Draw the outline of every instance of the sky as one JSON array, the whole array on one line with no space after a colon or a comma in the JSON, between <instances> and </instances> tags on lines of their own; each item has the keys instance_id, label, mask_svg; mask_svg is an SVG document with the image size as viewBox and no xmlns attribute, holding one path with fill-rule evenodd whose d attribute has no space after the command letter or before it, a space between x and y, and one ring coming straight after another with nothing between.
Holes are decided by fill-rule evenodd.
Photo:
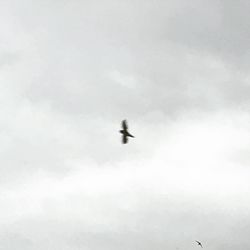
<instances>
[{"instance_id":1,"label":"sky","mask_svg":"<svg viewBox=\"0 0 250 250\"><path fill-rule=\"evenodd\" d=\"M250 75L249 71L250 55L250 2L246 0L212 0L208 1L188 0L53 0L1 0L0 6L0 249L12 250L182 250L200 249L195 240L202 241L204 249L215 250L249 249L250 217ZM122 119L127 119L131 133L136 136L125 145L121 144L120 128Z\"/></svg>"}]
</instances>

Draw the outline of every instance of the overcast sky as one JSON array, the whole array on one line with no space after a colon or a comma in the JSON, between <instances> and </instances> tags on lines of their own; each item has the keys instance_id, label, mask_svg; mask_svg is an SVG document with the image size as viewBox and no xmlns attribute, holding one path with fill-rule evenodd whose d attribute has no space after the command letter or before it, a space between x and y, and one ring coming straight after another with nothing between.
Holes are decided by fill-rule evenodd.
<instances>
[{"instance_id":1,"label":"overcast sky","mask_svg":"<svg viewBox=\"0 0 250 250\"><path fill-rule=\"evenodd\" d=\"M246 0L79 0L1 0L0 5L0 249L7 250L188 250L200 249L195 240L201 241L207 250L223 250L250 249L250 72L250 2ZM121 120L126 118L129 122L129 128L136 138L130 140L128 145L122 145L119 132Z\"/></svg>"}]
</instances>

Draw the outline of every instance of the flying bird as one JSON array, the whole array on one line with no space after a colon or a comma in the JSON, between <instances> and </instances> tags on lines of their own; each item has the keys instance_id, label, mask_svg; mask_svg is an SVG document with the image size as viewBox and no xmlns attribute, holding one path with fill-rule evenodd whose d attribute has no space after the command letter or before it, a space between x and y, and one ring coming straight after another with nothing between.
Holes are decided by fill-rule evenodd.
<instances>
[{"instance_id":1,"label":"flying bird","mask_svg":"<svg viewBox=\"0 0 250 250\"><path fill-rule=\"evenodd\" d=\"M122 143L125 144L128 142L128 137L133 137L133 138L135 137L128 132L128 127L127 122L128 121L124 120L122 122L122 130L120 130L120 132L122 135Z\"/></svg>"},{"instance_id":2,"label":"flying bird","mask_svg":"<svg viewBox=\"0 0 250 250\"><path fill-rule=\"evenodd\" d=\"M200 246L202 248L203 248L202 243L198 241L196 241L199 247Z\"/></svg>"}]
</instances>

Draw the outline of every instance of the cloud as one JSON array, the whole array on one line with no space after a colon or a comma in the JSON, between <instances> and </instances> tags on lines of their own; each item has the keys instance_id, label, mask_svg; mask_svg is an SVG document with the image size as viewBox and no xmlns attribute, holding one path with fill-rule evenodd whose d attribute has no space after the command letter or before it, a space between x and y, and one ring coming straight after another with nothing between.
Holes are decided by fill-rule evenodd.
<instances>
[{"instance_id":1,"label":"cloud","mask_svg":"<svg viewBox=\"0 0 250 250\"><path fill-rule=\"evenodd\" d=\"M124 115L130 114L133 118L161 111L167 116L174 116L197 109L202 112L226 108L230 105L234 107L248 106L249 78L247 71L237 71L243 69L242 62L248 46L244 42L247 38L247 31L241 23L246 23L245 5L242 1L234 8L235 4L231 2L211 1L204 6L198 2L174 1L153 3L152 1L140 1L121 3L116 3L109 1L105 3L72 1L68 2L32 2L26 1L25 5L6 5L6 12L14 12L12 16L4 15L3 19L8 21L10 33L7 37L6 42L18 40L12 46L12 50L18 50L20 60L17 65L4 73L3 81L11 84L18 94L32 101L33 105L37 103L46 103L58 112L78 115L83 114L92 115L97 117L101 114L109 119L119 119ZM32 13L27 11L30 5L33 9ZM134 86L136 81L136 87L132 89L125 86ZM239 31L241 36L233 35ZM110 74L114 76L109 79ZM117 81L123 84L116 84Z\"/></svg>"},{"instance_id":2,"label":"cloud","mask_svg":"<svg viewBox=\"0 0 250 250\"><path fill-rule=\"evenodd\" d=\"M249 20L248 10L249 8L249 3L245 1L240 1L236 3L233 1L220 1L214 0L204 4L198 1L192 1L192 3L186 1L182 1L184 7L179 9L173 15L171 21L168 26L169 28L167 34L175 41L192 48L194 50L200 50L203 54L212 53L215 58L222 58L227 63L232 65L238 69L245 69L248 62L248 52L249 44L248 42L250 33L247 24Z\"/></svg>"},{"instance_id":3,"label":"cloud","mask_svg":"<svg viewBox=\"0 0 250 250\"><path fill-rule=\"evenodd\" d=\"M231 249L248 247L249 187L249 149L249 117L248 113L249 75L247 69L247 14L248 4L244 2L222 1L203 3L196 1L75 1L24 1L21 5L18 1L12 0L3 4L0 13L0 29L2 34L0 44L0 156L1 203L0 244L5 249L67 249L164 249L177 248L193 249L196 238L212 249ZM129 122L129 128L136 137L128 146L121 145L119 132L120 121L126 118Z\"/></svg>"},{"instance_id":4,"label":"cloud","mask_svg":"<svg viewBox=\"0 0 250 250\"><path fill-rule=\"evenodd\" d=\"M92 248L114 249L119 246L123 249L128 249L136 245L139 249L156 247L163 248L178 247L192 249L195 238L202 239L207 246L216 249L217 245L224 249L234 249L234 237L237 227L237 237L240 247L247 247L247 243L244 239L248 233L246 229L248 225L244 218L248 213L248 192L249 188L248 175L249 169L242 162L232 161L228 157L232 152L236 154L249 146L248 140L249 130L247 126L243 126L249 119L246 115L234 113L223 114L219 113L202 119L186 119L178 122L169 127L169 134L159 140L152 156L133 159L128 159L115 163L108 163L101 166L95 163L78 162L78 168L61 177L52 175L45 172L37 172L21 183L3 187L1 193L2 208L1 227L7 228L12 235L20 231L20 237L31 243L30 249L40 249L47 247L71 249Z\"/></svg>"}]
</instances>

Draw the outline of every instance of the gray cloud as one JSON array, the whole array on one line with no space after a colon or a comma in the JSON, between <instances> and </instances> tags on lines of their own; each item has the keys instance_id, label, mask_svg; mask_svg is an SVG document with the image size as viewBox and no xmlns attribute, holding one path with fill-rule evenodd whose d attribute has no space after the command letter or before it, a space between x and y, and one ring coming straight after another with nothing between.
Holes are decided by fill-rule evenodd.
<instances>
[{"instance_id":1,"label":"gray cloud","mask_svg":"<svg viewBox=\"0 0 250 250\"><path fill-rule=\"evenodd\" d=\"M195 0L161 1L142 0L132 1L37 1L26 0L22 2L11 0L2 4L0 11L0 154L0 201L1 205L0 222L0 249L63 249L67 250L90 249L194 249L196 240L202 241L207 248L216 250L249 248L248 238L249 198L249 119L248 26L248 16L249 4L245 1L211 1L205 4ZM136 137L128 146L121 145L119 132L120 120L128 118L130 128Z\"/></svg>"},{"instance_id":2,"label":"gray cloud","mask_svg":"<svg viewBox=\"0 0 250 250\"><path fill-rule=\"evenodd\" d=\"M20 19L28 28L28 34L32 34L32 43L36 48L33 56L38 60L39 73L32 79L27 91L27 96L34 101L44 101L49 102L51 106L61 112L100 115L111 116L108 112L119 117L122 110L136 116L150 112L161 110L168 115L173 115L187 109L197 108L201 110L218 109L230 104L238 105L249 101L245 97L249 91L247 73L237 74L230 65L240 67L247 50L247 36L239 23L246 23L244 12L242 18L238 18L241 9L247 9L239 3L234 15L233 3L230 11L230 4L216 1L204 5L195 1L191 4L184 1L155 4L149 1L142 5L140 1L121 4L111 2L107 4L93 3L83 3L75 1L70 3L56 3L52 5L36 6L43 15L33 16L21 14ZM136 88L132 89L122 84L121 77L125 79L132 78ZM234 28L240 30L241 36L234 35ZM120 81L111 73L116 71L120 76Z\"/></svg>"},{"instance_id":3,"label":"gray cloud","mask_svg":"<svg viewBox=\"0 0 250 250\"><path fill-rule=\"evenodd\" d=\"M194 1L190 4L184 0L185 8L179 10L177 14L171 19L170 28L169 30L172 38L179 42L196 50L201 50L205 53L213 53L215 57L221 58L237 67L247 65L248 61L249 38L250 32L248 25L249 18L248 11L250 7L248 1L238 1L237 3L233 1L219 1L215 0L204 4L198 1Z\"/></svg>"}]
</instances>

